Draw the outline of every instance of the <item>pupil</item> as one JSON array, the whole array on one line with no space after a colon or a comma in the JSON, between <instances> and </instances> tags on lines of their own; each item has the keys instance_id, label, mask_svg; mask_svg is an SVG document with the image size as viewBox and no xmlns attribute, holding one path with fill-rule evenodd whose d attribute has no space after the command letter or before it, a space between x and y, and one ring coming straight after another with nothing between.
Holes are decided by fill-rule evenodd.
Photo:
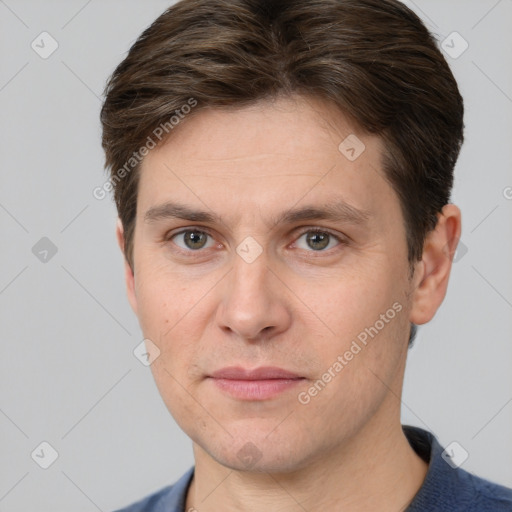
<instances>
[{"instance_id":1,"label":"pupil","mask_svg":"<svg viewBox=\"0 0 512 512\"><path fill-rule=\"evenodd\" d=\"M307 236L307 238L308 242L313 249L321 249L325 248L328 244L329 238L329 234L325 233L313 233ZM318 246L316 244L319 242Z\"/></svg>"},{"instance_id":2,"label":"pupil","mask_svg":"<svg viewBox=\"0 0 512 512\"><path fill-rule=\"evenodd\" d=\"M187 236L185 237L186 241L186 245L187 245L191 248L198 248L202 247L203 244L204 246L204 233L199 232L195 232L189 231L191 232L187 232Z\"/></svg>"}]
</instances>

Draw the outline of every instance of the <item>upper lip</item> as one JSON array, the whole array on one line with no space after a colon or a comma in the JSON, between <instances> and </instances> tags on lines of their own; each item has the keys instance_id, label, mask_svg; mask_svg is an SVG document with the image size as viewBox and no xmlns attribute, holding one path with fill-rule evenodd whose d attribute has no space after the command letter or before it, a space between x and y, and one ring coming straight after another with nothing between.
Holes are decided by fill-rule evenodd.
<instances>
[{"instance_id":1,"label":"upper lip","mask_svg":"<svg viewBox=\"0 0 512 512\"><path fill-rule=\"evenodd\" d=\"M261 367L251 370L238 366L232 366L230 367L226 367L212 373L210 377L221 379L238 380L257 380L280 379L294 379L303 378L296 374L278 367Z\"/></svg>"}]
</instances>

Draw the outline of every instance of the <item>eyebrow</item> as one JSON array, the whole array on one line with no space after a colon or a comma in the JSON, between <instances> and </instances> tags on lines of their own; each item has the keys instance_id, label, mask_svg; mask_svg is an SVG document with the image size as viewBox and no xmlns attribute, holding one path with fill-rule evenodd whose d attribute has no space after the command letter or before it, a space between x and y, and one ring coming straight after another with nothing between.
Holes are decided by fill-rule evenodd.
<instances>
[{"instance_id":1,"label":"eyebrow","mask_svg":"<svg viewBox=\"0 0 512 512\"><path fill-rule=\"evenodd\" d=\"M360 225L365 223L373 216L369 210L359 209L349 204L342 200L338 200L319 206L311 205L298 208L292 208L283 212L276 217L271 218L269 225L274 226L280 224L293 223L301 221L316 220L325 220L349 223ZM166 202L166 203L154 206L148 209L144 216L144 221L148 223L156 222L169 219L180 219L194 222L215 223L224 223L222 217L214 213L190 207L184 204L173 202Z\"/></svg>"}]
</instances>

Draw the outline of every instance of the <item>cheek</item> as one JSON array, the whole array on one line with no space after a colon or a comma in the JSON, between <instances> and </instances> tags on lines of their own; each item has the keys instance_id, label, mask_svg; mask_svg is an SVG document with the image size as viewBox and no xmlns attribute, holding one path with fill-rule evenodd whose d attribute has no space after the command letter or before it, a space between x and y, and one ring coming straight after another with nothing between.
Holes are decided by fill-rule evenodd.
<instances>
[{"instance_id":1,"label":"cheek","mask_svg":"<svg viewBox=\"0 0 512 512\"><path fill-rule=\"evenodd\" d=\"M145 338L152 340L160 350L160 355L151 366L159 388L165 387L167 396L175 393L180 384L188 388L195 376L193 366L205 335L206 330L215 311L211 299L215 286L219 281L219 276L211 274L195 278L191 277L187 269L177 272L171 269L168 262L156 266L148 257L146 266L140 259L136 283L139 322ZM178 382L172 381L173 376Z\"/></svg>"},{"instance_id":2,"label":"cheek","mask_svg":"<svg viewBox=\"0 0 512 512\"><path fill-rule=\"evenodd\" d=\"M310 340L312 344L312 352L319 362L320 371L317 377L323 380L330 380L326 387L329 391L321 394L335 401L350 402L350 409L357 409L359 400L372 401L371 395L385 390L378 377L386 382L390 380L400 364L404 346L404 334L408 328L408 309L403 280L399 280L401 270L390 266L379 268L372 268L370 273L347 272L342 277L319 280L314 288L310 287L299 288L300 296L315 314L305 328L312 334L317 330L323 334ZM335 377L324 373L330 371Z\"/></svg>"},{"instance_id":3,"label":"cheek","mask_svg":"<svg viewBox=\"0 0 512 512\"><path fill-rule=\"evenodd\" d=\"M305 283L298 282L294 288L297 294L315 315L315 320L331 341L328 345L337 350L341 349L359 336L364 340L364 333L376 323L379 331L388 330L389 323L396 323L396 318L401 314L397 309L405 310L404 297L404 291L401 284L393 276L400 275L391 268L373 268L366 272L347 271L334 276L329 275L316 279L313 287L311 282ZM384 315L385 328L382 329L381 315ZM339 341L333 343L332 337Z\"/></svg>"},{"instance_id":4,"label":"cheek","mask_svg":"<svg viewBox=\"0 0 512 512\"><path fill-rule=\"evenodd\" d=\"M144 333L150 333L154 336L163 337L165 333L180 327L180 324L186 323L186 318L189 312L196 306L207 289L206 282L195 283L182 274L170 271L168 263L156 265L148 257L147 261L140 261L136 273L135 286L138 308L138 318Z\"/></svg>"},{"instance_id":5,"label":"cheek","mask_svg":"<svg viewBox=\"0 0 512 512\"><path fill-rule=\"evenodd\" d=\"M303 391L300 400L301 412L310 423L308 427L313 432L317 431L329 439L337 439L340 435L349 437L357 432L378 410L387 396L391 398L391 402L398 407L399 402L393 403L400 392L397 379L401 372L401 367L406 346L402 340L404 327L407 323L404 308L385 324L365 322L362 318L358 318L359 325L355 326L352 318L340 315L339 328L340 335L325 342L322 347L317 347L316 354L321 362L322 369ZM342 331L346 324L347 337ZM349 330L355 335L348 335ZM360 324L368 326L360 328ZM380 311L377 306L374 311Z\"/></svg>"},{"instance_id":6,"label":"cheek","mask_svg":"<svg viewBox=\"0 0 512 512\"><path fill-rule=\"evenodd\" d=\"M202 328L198 320L199 302L205 291L202 286L186 286L183 279L169 273L165 268L155 267L145 272L145 267L140 267L136 287L138 306L138 318L144 337L153 341L160 351L159 355L150 366L155 382L161 396L169 411L182 428L190 428L184 421L194 413L194 405L187 390L191 384L187 372L194 360L194 352L197 342L201 337Z\"/></svg>"}]
</instances>

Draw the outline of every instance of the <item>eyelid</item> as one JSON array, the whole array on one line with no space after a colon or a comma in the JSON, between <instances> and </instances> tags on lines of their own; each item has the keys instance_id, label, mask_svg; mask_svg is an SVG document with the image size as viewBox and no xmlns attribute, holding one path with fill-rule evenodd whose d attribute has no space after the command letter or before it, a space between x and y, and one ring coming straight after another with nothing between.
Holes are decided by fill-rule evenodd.
<instances>
[{"instance_id":1,"label":"eyelid","mask_svg":"<svg viewBox=\"0 0 512 512\"><path fill-rule=\"evenodd\" d=\"M171 242L175 247L175 251L179 253L190 257L199 256L206 251L203 249L195 250L187 250L182 248L172 241L172 238L190 231L203 233L210 237L213 239L215 239L208 229L202 226L186 226L188 227L178 228L177 232L170 231L165 234L162 239L162 243L167 243Z\"/></svg>"},{"instance_id":2,"label":"eyelid","mask_svg":"<svg viewBox=\"0 0 512 512\"><path fill-rule=\"evenodd\" d=\"M333 237L339 243L336 247L326 251L316 251L312 250L307 252L322 254L329 253L340 245L346 245L348 242L348 237L324 227L316 225L317 226L303 226L296 229L300 230L295 234L293 244L299 238L306 233L315 232L325 233ZM195 231L203 233L212 238L214 237L208 228L201 226L186 226L188 227L178 228L177 232L170 231L165 234L162 241L165 243L170 242L174 237L189 231ZM177 252L188 255L194 254L199 255L205 251L205 249L191 250L187 250L183 249L176 244L174 244Z\"/></svg>"},{"instance_id":3,"label":"eyelid","mask_svg":"<svg viewBox=\"0 0 512 512\"><path fill-rule=\"evenodd\" d=\"M185 226L187 227L179 228L175 228L179 231L171 230L165 233L163 237L163 241L168 241L172 238L180 234L182 234L188 231L193 231L202 232L207 234L210 236L212 236L208 229L202 226Z\"/></svg>"},{"instance_id":4,"label":"eyelid","mask_svg":"<svg viewBox=\"0 0 512 512\"><path fill-rule=\"evenodd\" d=\"M341 233L335 232L329 229L330 228L325 228L321 226L308 226L299 228L297 229L300 229L299 236L301 236L306 233L311 232L317 232L326 233L332 236L338 240L341 241L348 237L342 235Z\"/></svg>"},{"instance_id":5,"label":"eyelid","mask_svg":"<svg viewBox=\"0 0 512 512\"><path fill-rule=\"evenodd\" d=\"M297 239L306 233L316 232L323 233L327 234L334 238L339 244L335 247L325 251L316 251L312 250L306 252L319 255L324 254L330 254L334 249L334 251L341 245L347 245L349 241L347 236L337 232L334 232L328 228L325 228L321 226L307 226L301 228L298 234L294 236L294 243L296 243Z\"/></svg>"}]
</instances>

